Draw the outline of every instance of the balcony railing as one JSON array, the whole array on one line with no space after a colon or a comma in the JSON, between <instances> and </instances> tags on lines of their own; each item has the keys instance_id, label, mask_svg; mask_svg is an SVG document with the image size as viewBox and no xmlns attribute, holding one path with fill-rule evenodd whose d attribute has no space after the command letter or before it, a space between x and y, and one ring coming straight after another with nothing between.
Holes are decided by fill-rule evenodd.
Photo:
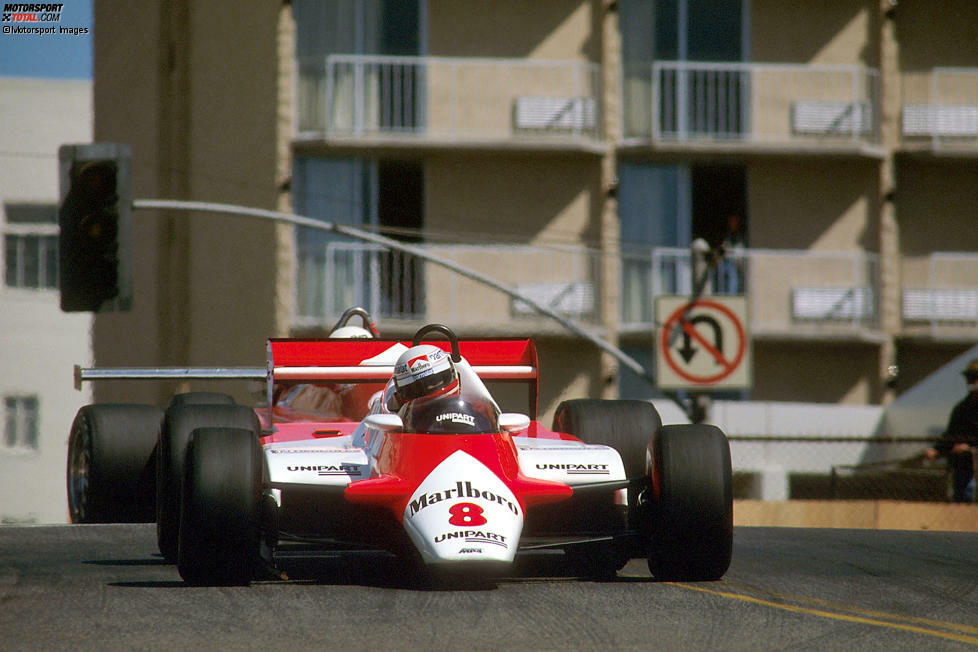
<instances>
[{"instance_id":1,"label":"balcony railing","mask_svg":"<svg viewBox=\"0 0 978 652\"><path fill-rule=\"evenodd\" d=\"M877 255L861 252L833 252L749 249L729 252L721 263L710 271L710 291L716 295L746 294L749 301L749 323L752 334L803 334L807 336L842 335L864 332L878 327L877 288ZM629 330L653 328L653 298L658 295L691 295L693 287L689 248L657 248L646 254L629 254L622 259L622 325Z\"/></svg>"},{"instance_id":2,"label":"balcony railing","mask_svg":"<svg viewBox=\"0 0 978 652\"><path fill-rule=\"evenodd\" d=\"M623 132L625 140L650 140L654 142L714 142L769 145L824 144L829 145L878 144L878 72L859 66L849 66L655 61L650 63L624 65Z\"/></svg>"},{"instance_id":3,"label":"balcony railing","mask_svg":"<svg viewBox=\"0 0 978 652\"><path fill-rule=\"evenodd\" d=\"M502 59L331 55L325 58L299 59L297 136L310 138L395 136L437 140L522 140L535 139L588 140L601 138L599 66L579 61L539 61L528 59Z\"/></svg>"},{"instance_id":4,"label":"balcony railing","mask_svg":"<svg viewBox=\"0 0 978 652\"><path fill-rule=\"evenodd\" d=\"M936 68L926 73L908 73L903 75L902 84L901 131L903 142L908 145L925 143L935 150L978 150L978 68Z\"/></svg>"},{"instance_id":5,"label":"balcony railing","mask_svg":"<svg viewBox=\"0 0 978 652\"><path fill-rule=\"evenodd\" d=\"M300 325L328 324L350 306L361 305L369 309L376 318L448 323L462 327L483 326L498 327L516 320L525 325L538 316L529 306L501 292L410 254L390 251L375 245L346 242L331 242L320 251L307 251L299 255L297 304ZM528 245L497 245L429 244L422 246L426 251L481 273L524 294L569 319L586 324L599 323L599 253L579 247L540 247Z\"/></svg>"},{"instance_id":6,"label":"balcony railing","mask_svg":"<svg viewBox=\"0 0 978 652\"><path fill-rule=\"evenodd\" d=\"M444 322L471 327L503 327L514 322L536 328L543 322L529 306L503 293L415 256L364 243L332 242L317 250L300 253L298 279L299 325L329 324L350 305L364 305L378 318ZM860 252L830 252L750 249L731 253L710 273L711 291L715 294L746 294L749 298L750 328L756 334L852 335L878 327L876 255ZM601 252L580 247L509 245L425 244L423 250L487 275L580 324L599 325ZM647 253L623 255L621 321L625 330L652 330L654 297L660 295L691 295L693 286L688 248L657 248Z\"/></svg>"},{"instance_id":7,"label":"balcony railing","mask_svg":"<svg viewBox=\"0 0 978 652\"><path fill-rule=\"evenodd\" d=\"M903 282L902 297L902 315L904 331L941 337L958 336L974 338L978 333L978 253L937 252L926 256L908 256L903 258L901 272Z\"/></svg>"}]
</instances>

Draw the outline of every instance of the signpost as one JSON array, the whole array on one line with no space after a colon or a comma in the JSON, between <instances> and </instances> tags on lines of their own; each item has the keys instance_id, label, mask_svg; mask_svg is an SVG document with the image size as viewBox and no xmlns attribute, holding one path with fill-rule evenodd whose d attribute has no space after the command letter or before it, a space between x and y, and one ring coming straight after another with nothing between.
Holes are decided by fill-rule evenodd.
<instances>
[{"instance_id":1,"label":"signpost","mask_svg":"<svg viewBox=\"0 0 978 652\"><path fill-rule=\"evenodd\" d=\"M661 296L656 299L656 317L660 327L656 337L656 370L659 387L665 389L747 389L751 382L751 356L747 327L747 302L744 296L713 296L690 300L684 296Z\"/></svg>"}]
</instances>

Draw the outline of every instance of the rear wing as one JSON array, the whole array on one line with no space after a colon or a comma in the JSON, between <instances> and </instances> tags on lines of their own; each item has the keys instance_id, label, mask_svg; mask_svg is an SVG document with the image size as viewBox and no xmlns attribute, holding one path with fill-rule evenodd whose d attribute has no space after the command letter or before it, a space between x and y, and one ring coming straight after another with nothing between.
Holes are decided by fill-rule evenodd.
<instances>
[{"instance_id":1,"label":"rear wing","mask_svg":"<svg viewBox=\"0 0 978 652\"><path fill-rule=\"evenodd\" d=\"M266 367L225 367L83 368L76 365L74 372L76 389L80 389L82 382L102 380L266 380L270 397L276 383L307 382L386 383L393 375L394 353L410 346L412 342L386 339L309 339L275 338L267 341ZM482 380L529 383L529 403L533 417L537 410L538 364L536 348L530 339L459 340L460 353L467 361ZM424 341L449 352L451 344L446 341Z\"/></svg>"},{"instance_id":2,"label":"rear wing","mask_svg":"<svg viewBox=\"0 0 978 652\"><path fill-rule=\"evenodd\" d=\"M378 339L288 339L269 339L267 350L267 361L269 389L276 383L321 381L351 383L386 383L393 375L395 360L401 352L413 344L409 341ZM522 382L528 384L528 403L534 416L537 410L538 366L536 347L530 339L484 339L480 340L458 340L459 351L482 381ZM450 342L425 340L425 344L432 344L450 353Z\"/></svg>"}]
</instances>

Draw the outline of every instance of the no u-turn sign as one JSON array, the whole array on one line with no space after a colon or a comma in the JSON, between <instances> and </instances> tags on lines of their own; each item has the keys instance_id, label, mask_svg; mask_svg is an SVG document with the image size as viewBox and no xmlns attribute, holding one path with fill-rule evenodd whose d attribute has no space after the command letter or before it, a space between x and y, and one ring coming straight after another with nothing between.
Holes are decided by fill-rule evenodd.
<instances>
[{"instance_id":1,"label":"no u-turn sign","mask_svg":"<svg viewBox=\"0 0 978 652\"><path fill-rule=\"evenodd\" d=\"M656 362L657 384L662 389L746 388L750 386L751 368L749 337L746 329L747 317L746 297L739 296L705 297L691 301L688 297L670 297L656 298L656 317L659 328L656 337Z\"/></svg>"}]
</instances>

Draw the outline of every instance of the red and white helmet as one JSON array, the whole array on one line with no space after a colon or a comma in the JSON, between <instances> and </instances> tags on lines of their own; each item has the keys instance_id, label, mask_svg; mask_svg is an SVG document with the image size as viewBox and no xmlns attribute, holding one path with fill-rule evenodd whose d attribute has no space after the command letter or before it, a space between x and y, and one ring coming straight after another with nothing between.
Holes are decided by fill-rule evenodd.
<instances>
[{"instance_id":1,"label":"red and white helmet","mask_svg":"<svg viewBox=\"0 0 978 652\"><path fill-rule=\"evenodd\" d=\"M356 339L370 339L374 337L368 330L362 327L354 326L344 326L337 328L329 334L329 338Z\"/></svg>"},{"instance_id":2,"label":"red and white helmet","mask_svg":"<svg viewBox=\"0 0 978 652\"><path fill-rule=\"evenodd\" d=\"M435 346L426 344L412 347L403 353L396 362L394 372L394 382L396 389L396 397L401 404L414 399L444 394L458 387L458 376L449 354Z\"/></svg>"}]
</instances>

